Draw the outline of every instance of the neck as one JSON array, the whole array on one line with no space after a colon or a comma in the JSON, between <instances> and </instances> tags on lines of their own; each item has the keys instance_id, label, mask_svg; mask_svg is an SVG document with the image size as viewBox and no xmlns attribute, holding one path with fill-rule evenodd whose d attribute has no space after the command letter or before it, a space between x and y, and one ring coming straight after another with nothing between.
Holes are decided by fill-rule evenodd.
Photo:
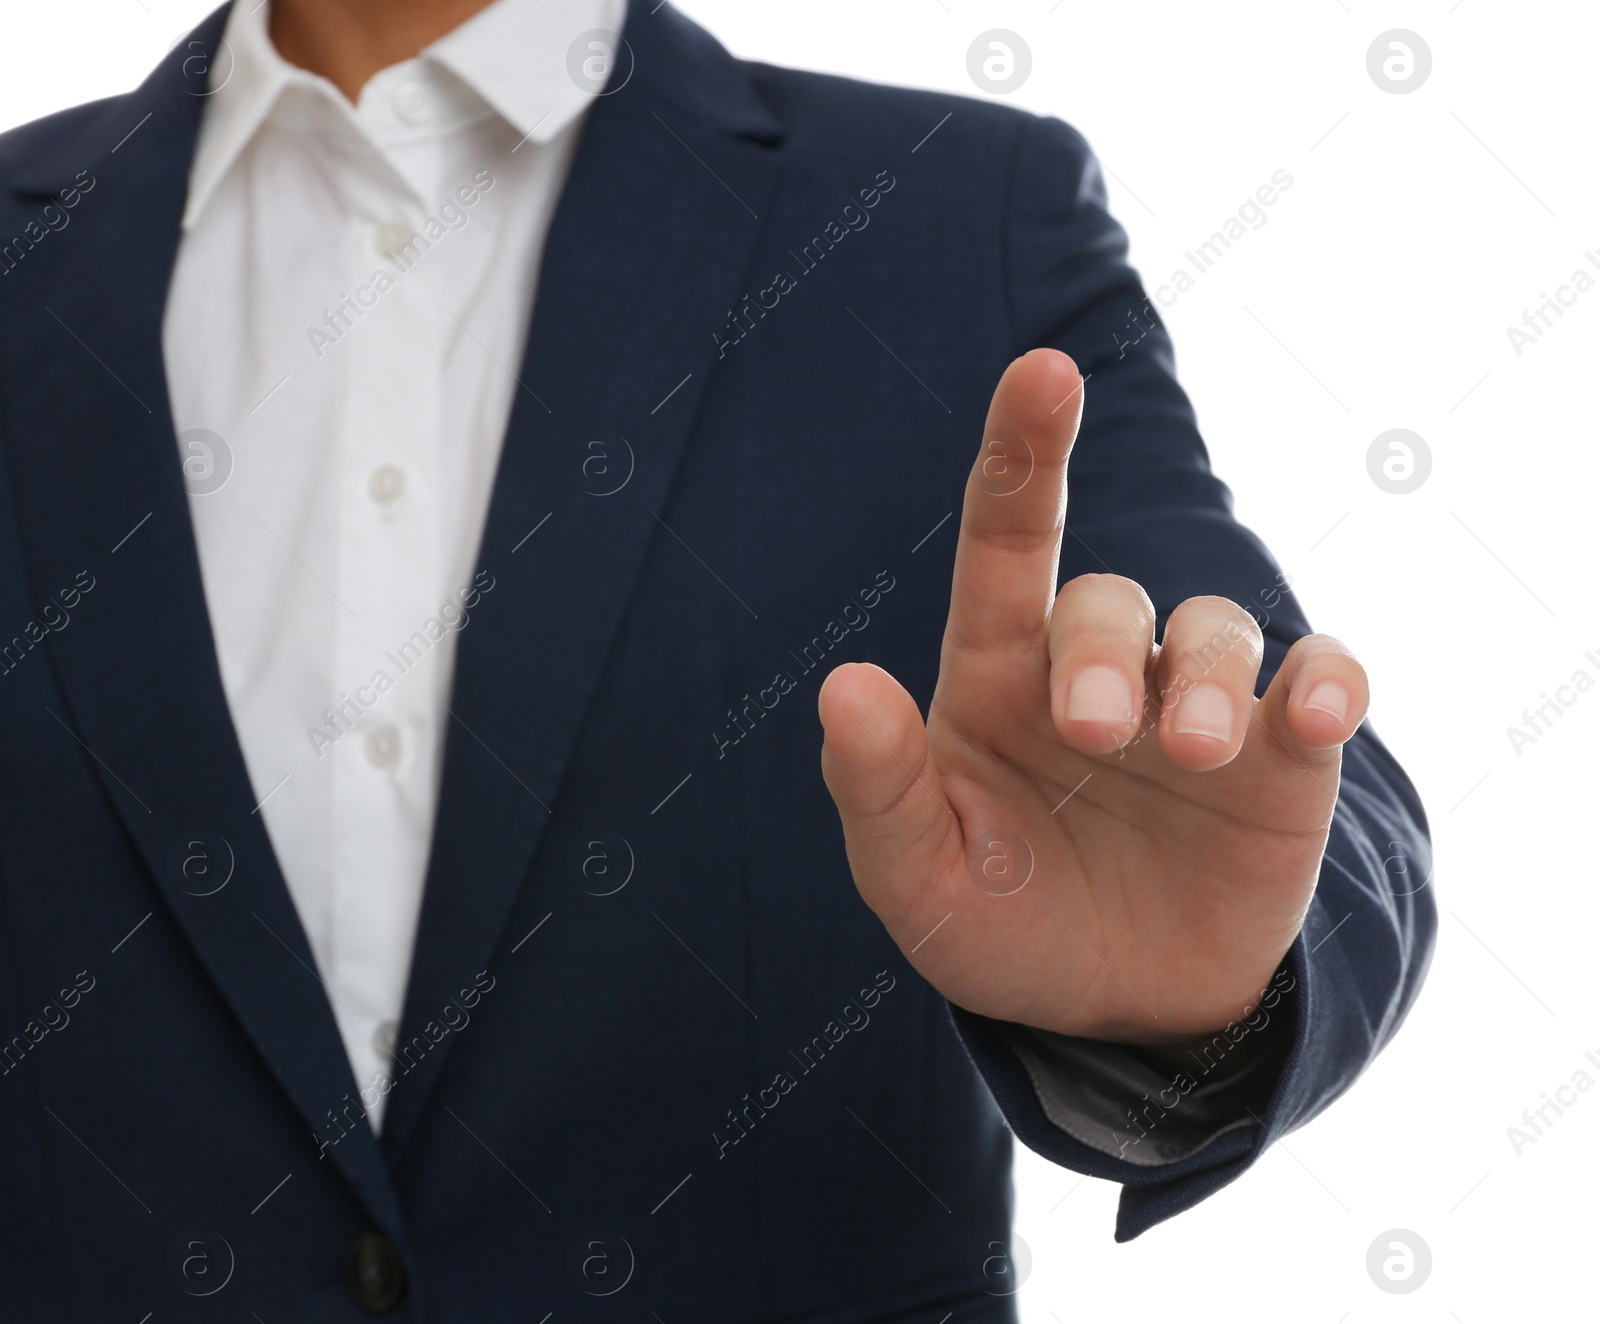
<instances>
[{"instance_id":1,"label":"neck","mask_svg":"<svg viewBox=\"0 0 1600 1324\"><path fill-rule=\"evenodd\" d=\"M486 7L492 0L272 0L269 24L270 37L283 59L331 81L353 104L365 83L379 70L411 58Z\"/></svg>"}]
</instances>

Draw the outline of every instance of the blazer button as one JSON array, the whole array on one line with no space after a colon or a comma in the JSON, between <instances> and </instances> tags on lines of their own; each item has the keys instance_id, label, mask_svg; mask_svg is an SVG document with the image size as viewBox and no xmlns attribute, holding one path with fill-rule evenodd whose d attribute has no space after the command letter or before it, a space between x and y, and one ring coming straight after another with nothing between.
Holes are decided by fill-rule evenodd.
<instances>
[{"instance_id":1,"label":"blazer button","mask_svg":"<svg viewBox=\"0 0 1600 1324\"><path fill-rule=\"evenodd\" d=\"M348 1250L346 1260L346 1286L353 1300L364 1311L374 1314L386 1313L396 1306L404 1294L406 1283L404 1269L398 1252L386 1238L376 1232L365 1232L356 1237Z\"/></svg>"}]
</instances>

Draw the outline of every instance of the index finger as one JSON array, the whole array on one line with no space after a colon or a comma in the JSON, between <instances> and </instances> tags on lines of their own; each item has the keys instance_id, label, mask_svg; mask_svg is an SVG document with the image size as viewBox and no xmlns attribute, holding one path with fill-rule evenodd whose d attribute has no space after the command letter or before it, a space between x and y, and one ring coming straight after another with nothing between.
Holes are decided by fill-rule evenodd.
<instances>
[{"instance_id":1,"label":"index finger","mask_svg":"<svg viewBox=\"0 0 1600 1324\"><path fill-rule=\"evenodd\" d=\"M991 400L983 441L966 485L945 639L954 648L1011 648L1036 639L1042 647L1056 584L1067 497L1067 461L1082 413L1083 381L1069 356L1052 349L1035 349L1008 365Z\"/></svg>"}]
</instances>

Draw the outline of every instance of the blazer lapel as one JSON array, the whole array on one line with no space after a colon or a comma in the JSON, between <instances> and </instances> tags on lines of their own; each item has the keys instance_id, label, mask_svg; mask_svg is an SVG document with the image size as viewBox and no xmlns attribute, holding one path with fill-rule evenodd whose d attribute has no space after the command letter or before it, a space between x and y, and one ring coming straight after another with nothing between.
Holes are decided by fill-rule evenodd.
<instances>
[{"instance_id":1,"label":"blazer lapel","mask_svg":"<svg viewBox=\"0 0 1600 1324\"><path fill-rule=\"evenodd\" d=\"M518 397L508 430L478 562L496 584L460 638L441 798L400 1043L439 1038L439 1047L416 1056L389 1098L381 1144L393 1155L410 1134L454 1040L430 1022L487 968L536 851L603 662L648 546L662 534L656 519L718 355L711 333L746 290L746 272L777 174L778 123L757 99L740 65L707 35L668 7L633 4L609 92L594 104L548 238Z\"/></svg>"},{"instance_id":2,"label":"blazer lapel","mask_svg":"<svg viewBox=\"0 0 1600 1324\"><path fill-rule=\"evenodd\" d=\"M229 1005L311 1129L334 1138L325 1114L355 1090L350 1068L310 951L262 822L232 724L214 650L166 389L160 330L209 64L227 15L214 14L131 95L108 104L102 115L13 186L23 196L47 196L88 172L94 184L76 203L70 227L42 243L5 277L0 373L15 497L30 582L44 595L86 570L97 583L66 631L51 637L49 653L65 698L61 740L80 742L179 924ZM397 1201L370 1130L359 1126L329 1152L380 1227L405 1244ZM209 856L210 871L200 876L195 860Z\"/></svg>"}]
</instances>

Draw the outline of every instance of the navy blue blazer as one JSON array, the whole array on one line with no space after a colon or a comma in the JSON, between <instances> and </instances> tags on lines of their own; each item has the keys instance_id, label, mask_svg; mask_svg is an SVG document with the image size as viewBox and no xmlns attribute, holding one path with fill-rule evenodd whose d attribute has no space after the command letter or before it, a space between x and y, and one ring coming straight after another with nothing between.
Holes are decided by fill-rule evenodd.
<instances>
[{"instance_id":1,"label":"navy blue blazer","mask_svg":"<svg viewBox=\"0 0 1600 1324\"><path fill-rule=\"evenodd\" d=\"M1142 582L1163 614L1190 594L1223 594L1253 609L1268 635L1268 671L1308 625L1265 548L1233 519L1085 146L1065 125L987 104L738 62L667 5L629 16L632 77L595 105L555 218L479 562L495 582L460 637L442 793L388 1116L375 1139L247 778L218 673L164 382L159 331L219 10L132 93L56 115L0 137L0 732L0 1313L8 1320L352 1320L381 1305L408 1320L1006 1320L1013 1310L992 1260L1009 1227L1011 1133L1056 1163L1126 1183L1116 1235L1127 1238L1212 1193L1346 1089L1394 1032L1418 991L1435 932L1425 816L1408 780L1368 728L1349 745L1329 859L1289 970L1283 1050L1251 1116L1179 1162L1138 1165L1077 1141L1051 1121L996 1025L952 1011L908 966L856 894L818 764L817 685L842 660L877 661L926 704L934 688L962 490L998 374L1029 346L1058 345L1093 376L1075 456L1062 578L1107 568Z\"/></svg>"}]
</instances>

